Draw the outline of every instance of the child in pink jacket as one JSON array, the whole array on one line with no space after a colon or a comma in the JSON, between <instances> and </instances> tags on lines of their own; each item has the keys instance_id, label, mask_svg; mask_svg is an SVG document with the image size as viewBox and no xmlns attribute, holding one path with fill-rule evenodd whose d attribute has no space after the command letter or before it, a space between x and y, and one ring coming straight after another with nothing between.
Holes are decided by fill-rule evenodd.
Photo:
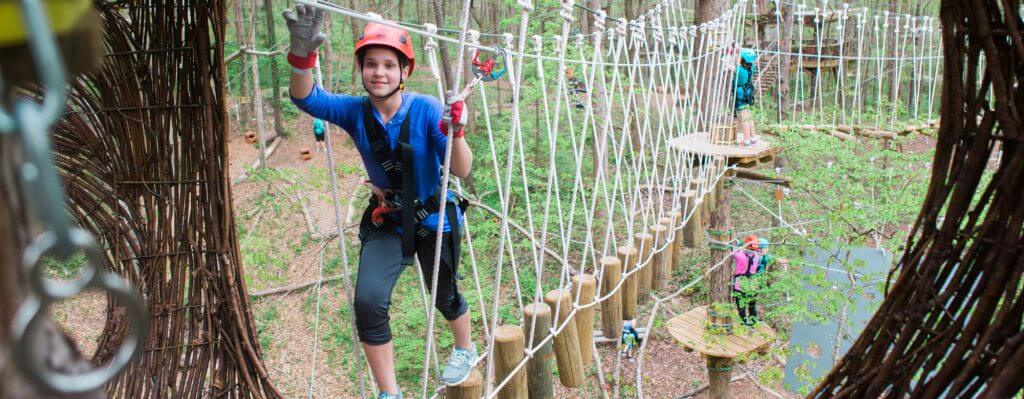
<instances>
[{"instance_id":1,"label":"child in pink jacket","mask_svg":"<svg viewBox=\"0 0 1024 399\"><path fill-rule=\"evenodd\" d=\"M732 256L734 264L733 281L733 287L732 294L737 306L738 312L744 325L751 326L756 322L757 315L756 303L755 298L753 293L745 292L742 285L742 280L757 273L762 255L759 250L759 242L757 236L749 236L744 240L743 249L734 252Z\"/></svg>"}]
</instances>

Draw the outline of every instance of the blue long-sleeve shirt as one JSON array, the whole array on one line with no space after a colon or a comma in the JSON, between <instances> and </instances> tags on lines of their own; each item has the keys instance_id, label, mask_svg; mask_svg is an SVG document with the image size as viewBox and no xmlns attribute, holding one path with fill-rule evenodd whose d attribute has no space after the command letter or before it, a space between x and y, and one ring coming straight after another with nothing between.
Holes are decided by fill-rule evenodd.
<instances>
[{"instance_id":1,"label":"blue long-sleeve shirt","mask_svg":"<svg viewBox=\"0 0 1024 399\"><path fill-rule=\"evenodd\" d=\"M748 104L752 101L749 97L754 93L748 93L748 87L752 82L754 71L753 65L749 69L744 66L738 66L735 71L734 85L735 89L736 102Z\"/></svg>"},{"instance_id":2,"label":"blue long-sleeve shirt","mask_svg":"<svg viewBox=\"0 0 1024 399\"><path fill-rule=\"evenodd\" d=\"M376 122L385 129L390 149L396 147L402 124L409 118L409 142L414 152L415 188L416 194L422 203L439 189L441 178L441 169L448 138L440 131L439 124L443 115L444 106L436 97L415 93L402 93L402 103L396 114L385 125L375 108L372 113ZM298 108L316 118L322 119L341 127L350 135L360 155L369 178L375 186L386 189L398 186L402 182L391 182L382 165L376 160L364 127L364 107L369 105L367 97L329 93L316 84L305 99L291 99ZM428 229L437 229L438 214L430 214L419 224ZM450 232L450 224L446 222L443 231ZM461 212L457 212L460 225L462 221ZM453 199L454 195L449 191L448 198ZM397 220L398 214L392 214L393 219Z\"/></svg>"}]
</instances>

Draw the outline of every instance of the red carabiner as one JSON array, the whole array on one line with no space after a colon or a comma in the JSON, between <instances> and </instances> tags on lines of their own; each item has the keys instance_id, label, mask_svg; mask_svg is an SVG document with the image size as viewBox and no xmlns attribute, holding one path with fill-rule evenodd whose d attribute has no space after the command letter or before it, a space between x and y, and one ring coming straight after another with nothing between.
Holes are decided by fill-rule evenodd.
<instances>
[{"instance_id":1,"label":"red carabiner","mask_svg":"<svg viewBox=\"0 0 1024 399\"><path fill-rule=\"evenodd\" d=\"M478 70L486 74L490 74L493 70L495 64L495 60L493 58L489 58L483 61L479 60L479 50L475 50L472 63Z\"/></svg>"}]
</instances>

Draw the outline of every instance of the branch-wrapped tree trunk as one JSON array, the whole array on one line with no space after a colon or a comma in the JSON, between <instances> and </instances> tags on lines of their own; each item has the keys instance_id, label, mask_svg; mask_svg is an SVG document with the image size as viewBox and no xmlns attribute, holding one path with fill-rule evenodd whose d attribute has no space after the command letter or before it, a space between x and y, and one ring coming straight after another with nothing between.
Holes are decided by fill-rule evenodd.
<instances>
[{"instance_id":1,"label":"branch-wrapped tree trunk","mask_svg":"<svg viewBox=\"0 0 1024 399\"><path fill-rule=\"evenodd\" d=\"M1024 39L1019 0L943 0L941 16L945 64L940 128L930 186L922 208L886 298L855 344L814 392L812 397L1011 397L1024 386L1024 346L1022 276L1024 267L1024 127L1022 65L1024 61ZM1003 151L995 168L989 162L998 143Z\"/></svg>"},{"instance_id":2,"label":"branch-wrapped tree trunk","mask_svg":"<svg viewBox=\"0 0 1024 399\"><path fill-rule=\"evenodd\" d=\"M270 382L260 356L257 333L250 313L233 217L227 162L224 53L225 2L171 0L104 3L98 6L104 22L106 61L98 71L70 82L67 109L53 129L54 157L62 176L69 201L67 208L76 223L94 234L105 252L107 266L142 292L151 316L149 338L137 359L107 386L107 394L117 397L238 397L257 398L281 396ZM25 207L17 195L18 187L8 178L21 159L0 144L0 232L0 270L13 271L11 254L20 256L32 227L24 217ZM118 306L111 303L93 362L101 364L109 359L126 337ZM8 311L22 294L5 286L16 278L0 271L0 326L7 327ZM0 397L34 397L12 393L6 371L0 373ZM77 357L72 352L65 363L72 365Z\"/></svg>"}]
</instances>

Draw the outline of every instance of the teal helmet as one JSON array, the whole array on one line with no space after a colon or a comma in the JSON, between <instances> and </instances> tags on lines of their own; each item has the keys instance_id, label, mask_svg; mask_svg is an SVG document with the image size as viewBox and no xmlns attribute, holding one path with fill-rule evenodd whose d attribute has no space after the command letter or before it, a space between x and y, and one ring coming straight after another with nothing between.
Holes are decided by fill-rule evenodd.
<instances>
[{"instance_id":1,"label":"teal helmet","mask_svg":"<svg viewBox=\"0 0 1024 399\"><path fill-rule=\"evenodd\" d=\"M757 54L755 50L748 48L743 48L740 52L740 56L743 62L750 64L753 64L757 59Z\"/></svg>"},{"instance_id":2,"label":"teal helmet","mask_svg":"<svg viewBox=\"0 0 1024 399\"><path fill-rule=\"evenodd\" d=\"M759 243L758 244L759 248L765 250L769 248L770 243L767 239L763 237L759 239Z\"/></svg>"}]
</instances>

